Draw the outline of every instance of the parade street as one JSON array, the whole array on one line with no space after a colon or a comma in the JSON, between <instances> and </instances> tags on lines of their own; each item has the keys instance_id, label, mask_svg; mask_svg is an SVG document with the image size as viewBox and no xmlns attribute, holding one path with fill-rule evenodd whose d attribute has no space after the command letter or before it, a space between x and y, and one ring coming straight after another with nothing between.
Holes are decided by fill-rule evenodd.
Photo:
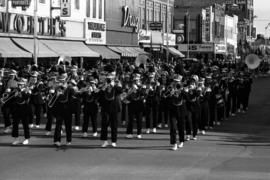
<instances>
[{"instance_id":1,"label":"parade street","mask_svg":"<svg viewBox=\"0 0 270 180\"><path fill-rule=\"evenodd\" d=\"M0 142L0 180L52 180L56 179L69 180L121 180L125 179L132 180L166 180L164 179L177 180L233 180L270 179L270 110L270 78L257 78L254 82L249 109L246 114L240 114L225 121L221 125L213 130L209 131L204 136L200 135L196 141L190 141L185 143L184 147L174 151L170 150L169 137L169 130L158 130L157 134L143 135L143 139L125 139L125 128L121 128L118 142L116 148L100 148L100 143L99 138L81 138L81 132L74 133L72 145L65 147L57 148L53 146L53 137L48 137L44 136L45 130L32 130L32 137L28 146L11 146L12 139L10 135L3 135L1 131Z\"/></svg>"}]
</instances>

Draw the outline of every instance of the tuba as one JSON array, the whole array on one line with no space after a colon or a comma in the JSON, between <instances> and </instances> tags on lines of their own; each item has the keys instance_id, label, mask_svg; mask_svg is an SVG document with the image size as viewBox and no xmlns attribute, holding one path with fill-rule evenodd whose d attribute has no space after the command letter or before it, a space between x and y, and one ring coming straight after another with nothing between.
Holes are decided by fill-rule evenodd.
<instances>
[{"instance_id":1,"label":"tuba","mask_svg":"<svg viewBox=\"0 0 270 180\"><path fill-rule=\"evenodd\" d=\"M248 67L250 69L254 69L258 68L261 62L261 60L258 56L254 54L252 54L248 55L245 59L245 63Z\"/></svg>"}]
</instances>

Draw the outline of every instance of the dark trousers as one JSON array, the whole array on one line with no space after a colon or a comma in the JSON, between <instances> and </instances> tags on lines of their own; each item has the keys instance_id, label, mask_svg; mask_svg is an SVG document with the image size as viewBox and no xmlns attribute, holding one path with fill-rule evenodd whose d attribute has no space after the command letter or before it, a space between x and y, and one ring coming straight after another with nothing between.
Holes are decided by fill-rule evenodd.
<instances>
[{"instance_id":1,"label":"dark trousers","mask_svg":"<svg viewBox=\"0 0 270 180\"><path fill-rule=\"evenodd\" d=\"M48 107L47 108L47 121L46 125L45 130L50 131L51 131L53 121L53 117L54 118L57 116L52 112L54 112L53 109L52 109Z\"/></svg>"},{"instance_id":2,"label":"dark trousers","mask_svg":"<svg viewBox=\"0 0 270 180\"><path fill-rule=\"evenodd\" d=\"M89 122L89 118L91 118L92 127L93 133L97 132L97 113L99 112L95 111L95 112L84 111L84 119L82 131L85 132L89 131L88 130Z\"/></svg>"},{"instance_id":3,"label":"dark trousers","mask_svg":"<svg viewBox=\"0 0 270 180\"><path fill-rule=\"evenodd\" d=\"M224 112L224 106L222 105L223 106L218 106L217 109L217 121L219 122L225 119L223 118L225 117L224 114L225 110Z\"/></svg>"},{"instance_id":4,"label":"dark trousers","mask_svg":"<svg viewBox=\"0 0 270 180\"><path fill-rule=\"evenodd\" d=\"M199 113L196 111L192 112L191 111L191 116L192 126L192 130L193 132L192 133L193 137L197 136L198 131L198 127L200 120L200 113Z\"/></svg>"},{"instance_id":5,"label":"dark trousers","mask_svg":"<svg viewBox=\"0 0 270 180\"><path fill-rule=\"evenodd\" d=\"M209 122L209 107L208 102L203 102L201 105L201 117L200 115L201 119L200 117L199 128L201 130L205 130L206 126L208 126Z\"/></svg>"},{"instance_id":6,"label":"dark trousers","mask_svg":"<svg viewBox=\"0 0 270 180\"><path fill-rule=\"evenodd\" d=\"M41 113L41 109L42 111L43 105L41 104L32 104L34 105L29 105L30 111L29 123L32 124L33 124L34 114L36 118L36 125L40 125Z\"/></svg>"},{"instance_id":7,"label":"dark trousers","mask_svg":"<svg viewBox=\"0 0 270 180\"><path fill-rule=\"evenodd\" d=\"M142 112L136 110L136 108L137 108L139 107L135 107L131 105L129 105L128 109L129 119L127 127L127 129L126 133L129 134L133 134L133 127L134 119L136 119L137 127L137 135L141 135L142 127Z\"/></svg>"},{"instance_id":8,"label":"dark trousers","mask_svg":"<svg viewBox=\"0 0 270 180\"><path fill-rule=\"evenodd\" d=\"M10 117L11 113L10 112L10 107L4 106L2 106L1 110L2 110L4 121L4 125L6 129L8 127L11 126L11 122Z\"/></svg>"},{"instance_id":9,"label":"dark trousers","mask_svg":"<svg viewBox=\"0 0 270 180\"><path fill-rule=\"evenodd\" d=\"M116 143L117 141L117 133L118 121L117 116L118 118L118 113L111 113L102 111L101 114L101 140L106 141L108 140L108 126L112 127L111 128L111 141Z\"/></svg>"},{"instance_id":10,"label":"dark trousers","mask_svg":"<svg viewBox=\"0 0 270 180\"><path fill-rule=\"evenodd\" d=\"M146 105L146 128L149 129L151 125L151 118L153 122L153 128L156 128L157 126L157 107L159 106L155 105Z\"/></svg>"},{"instance_id":11,"label":"dark trousers","mask_svg":"<svg viewBox=\"0 0 270 180\"><path fill-rule=\"evenodd\" d=\"M71 120L72 123L73 114L75 117L75 126L80 126L80 119L81 109L79 108L74 108L76 109L72 109L68 110L71 111L69 113L69 117Z\"/></svg>"},{"instance_id":12,"label":"dark trousers","mask_svg":"<svg viewBox=\"0 0 270 180\"><path fill-rule=\"evenodd\" d=\"M122 102L122 107L121 120L122 122L126 122L126 117L127 113L126 115L127 111L127 104L123 103Z\"/></svg>"},{"instance_id":13,"label":"dark trousers","mask_svg":"<svg viewBox=\"0 0 270 180\"><path fill-rule=\"evenodd\" d=\"M61 136L62 124L64 121L66 133L66 140L67 142L71 142L72 140L72 123L68 117L64 115L58 115L56 118L56 124L54 136L54 142L61 142Z\"/></svg>"},{"instance_id":14,"label":"dark trousers","mask_svg":"<svg viewBox=\"0 0 270 180\"><path fill-rule=\"evenodd\" d=\"M184 109L183 105L181 106L174 106L170 107L172 108L171 112L172 116L170 118L170 143L172 144L176 144L177 140L176 139L177 131L178 129L179 141L180 142L184 142L185 132L184 134L185 126L185 116Z\"/></svg>"},{"instance_id":15,"label":"dark trousers","mask_svg":"<svg viewBox=\"0 0 270 180\"><path fill-rule=\"evenodd\" d=\"M13 122L12 137L13 137L17 138L19 135L19 124L21 120L23 127L24 131L24 135L25 139L29 139L30 137L29 123L28 120L27 116L25 114L21 115L17 114L13 116Z\"/></svg>"},{"instance_id":16,"label":"dark trousers","mask_svg":"<svg viewBox=\"0 0 270 180\"><path fill-rule=\"evenodd\" d=\"M235 114L237 110L237 95L236 94L232 94L231 97L232 108L231 109L231 113Z\"/></svg>"},{"instance_id":17,"label":"dark trousers","mask_svg":"<svg viewBox=\"0 0 270 180\"><path fill-rule=\"evenodd\" d=\"M185 125L186 133L187 135L191 135L192 125L191 114L192 113L188 110L185 117Z\"/></svg>"},{"instance_id":18,"label":"dark trousers","mask_svg":"<svg viewBox=\"0 0 270 180\"><path fill-rule=\"evenodd\" d=\"M169 112L169 104L167 100L162 100L160 104L159 103L159 107L158 110L159 108L158 115L158 122L159 124L163 122L161 121L164 120L164 123L167 124L168 124Z\"/></svg>"},{"instance_id":19,"label":"dark trousers","mask_svg":"<svg viewBox=\"0 0 270 180\"><path fill-rule=\"evenodd\" d=\"M216 105L212 103L213 104L209 104L210 114L209 126L212 127L214 126L214 122L216 122L216 119L217 109Z\"/></svg>"}]
</instances>

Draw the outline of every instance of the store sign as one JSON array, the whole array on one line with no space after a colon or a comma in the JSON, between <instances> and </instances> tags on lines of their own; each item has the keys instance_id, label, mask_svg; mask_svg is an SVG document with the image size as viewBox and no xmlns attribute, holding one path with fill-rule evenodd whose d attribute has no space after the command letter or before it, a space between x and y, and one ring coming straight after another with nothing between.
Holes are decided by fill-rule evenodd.
<instances>
[{"instance_id":1,"label":"store sign","mask_svg":"<svg viewBox=\"0 0 270 180\"><path fill-rule=\"evenodd\" d=\"M175 46L176 44L176 35L174 34L168 34L166 32L163 36L164 40L163 41L163 45L165 45L166 47L167 43L168 41L168 45L171 46Z\"/></svg>"},{"instance_id":2,"label":"store sign","mask_svg":"<svg viewBox=\"0 0 270 180\"><path fill-rule=\"evenodd\" d=\"M90 19L85 19L85 32L86 44L106 44L106 22L92 20Z\"/></svg>"},{"instance_id":3,"label":"store sign","mask_svg":"<svg viewBox=\"0 0 270 180\"><path fill-rule=\"evenodd\" d=\"M30 6L31 0L12 0L11 3L12 1L12 6L15 7L23 7Z\"/></svg>"},{"instance_id":4,"label":"store sign","mask_svg":"<svg viewBox=\"0 0 270 180\"><path fill-rule=\"evenodd\" d=\"M158 31L152 31L151 34L151 43L155 45L159 44L160 45L164 44L163 43L162 33Z\"/></svg>"},{"instance_id":5,"label":"store sign","mask_svg":"<svg viewBox=\"0 0 270 180\"><path fill-rule=\"evenodd\" d=\"M71 15L71 0L61 0L60 5L60 13L61 15L59 16L64 17L70 17Z\"/></svg>"},{"instance_id":6,"label":"store sign","mask_svg":"<svg viewBox=\"0 0 270 180\"><path fill-rule=\"evenodd\" d=\"M25 34L29 35L33 35L34 33L34 18L35 17L26 15L10 13L0 12L0 32L5 33ZM66 35L66 21L59 19L61 18L56 18L38 17L37 31L38 35L46 36L50 36L65 37Z\"/></svg>"},{"instance_id":7,"label":"store sign","mask_svg":"<svg viewBox=\"0 0 270 180\"><path fill-rule=\"evenodd\" d=\"M154 30L161 31L163 27L163 26L161 22L152 22L149 24L149 28L152 30Z\"/></svg>"},{"instance_id":8,"label":"store sign","mask_svg":"<svg viewBox=\"0 0 270 180\"><path fill-rule=\"evenodd\" d=\"M215 53L218 54L226 54L227 50L226 45L224 44L215 44Z\"/></svg>"},{"instance_id":9,"label":"store sign","mask_svg":"<svg viewBox=\"0 0 270 180\"><path fill-rule=\"evenodd\" d=\"M236 0L236 4L247 4L247 1L245 0Z\"/></svg>"},{"instance_id":10,"label":"store sign","mask_svg":"<svg viewBox=\"0 0 270 180\"><path fill-rule=\"evenodd\" d=\"M137 32L138 32L139 28L138 30L139 26L139 17L135 15L133 15L131 14L128 6L124 6L123 9L123 21L122 26L125 27L129 27L134 28L134 31Z\"/></svg>"},{"instance_id":11,"label":"store sign","mask_svg":"<svg viewBox=\"0 0 270 180\"><path fill-rule=\"evenodd\" d=\"M214 17L212 11L212 7L210 6L211 7L207 7L205 10L205 31L204 29L205 35L205 42L213 42L213 19Z\"/></svg>"},{"instance_id":12,"label":"store sign","mask_svg":"<svg viewBox=\"0 0 270 180\"><path fill-rule=\"evenodd\" d=\"M214 48L213 44L188 44L190 45L186 44L179 44L178 47L179 51L181 51L185 52L189 50L191 52L214 52Z\"/></svg>"},{"instance_id":13,"label":"store sign","mask_svg":"<svg viewBox=\"0 0 270 180\"><path fill-rule=\"evenodd\" d=\"M150 44L151 42L151 32L149 31L145 31L147 30L140 29L138 33L138 41L139 43Z\"/></svg>"}]
</instances>

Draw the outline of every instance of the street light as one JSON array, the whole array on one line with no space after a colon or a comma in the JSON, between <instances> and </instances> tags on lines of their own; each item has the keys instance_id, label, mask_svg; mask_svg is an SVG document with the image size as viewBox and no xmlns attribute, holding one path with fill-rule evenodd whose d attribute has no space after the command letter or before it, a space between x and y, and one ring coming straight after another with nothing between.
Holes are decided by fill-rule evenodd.
<instances>
[{"instance_id":1,"label":"street light","mask_svg":"<svg viewBox=\"0 0 270 180\"><path fill-rule=\"evenodd\" d=\"M270 23L268 23L268 24L265 28L265 38L264 36L265 42L265 52L266 54L267 41L266 37L268 28L270 27Z\"/></svg>"}]
</instances>

